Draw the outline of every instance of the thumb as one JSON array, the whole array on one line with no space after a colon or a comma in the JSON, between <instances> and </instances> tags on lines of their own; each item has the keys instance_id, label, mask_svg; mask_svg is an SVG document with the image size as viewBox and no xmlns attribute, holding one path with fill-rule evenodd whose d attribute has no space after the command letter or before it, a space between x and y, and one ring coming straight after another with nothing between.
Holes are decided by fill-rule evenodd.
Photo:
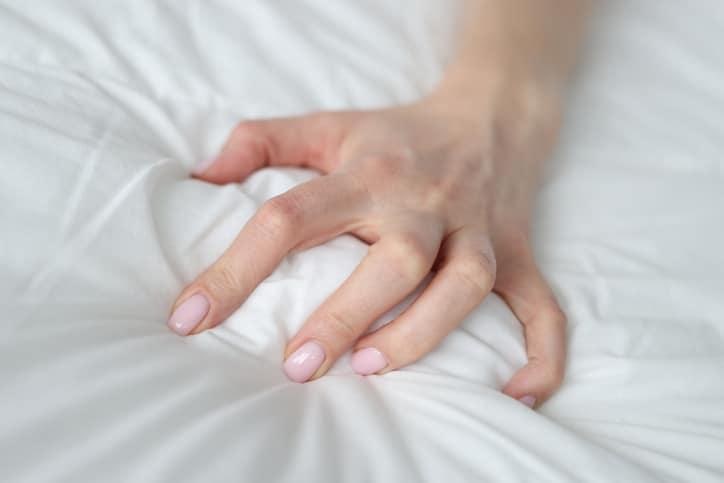
<instances>
[{"instance_id":1,"label":"thumb","mask_svg":"<svg viewBox=\"0 0 724 483\"><path fill-rule=\"evenodd\" d=\"M335 158L336 150L342 140L342 123L335 118L342 117L339 113L316 113L302 116L263 120L243 121L235 127L218 155L200 163L192 170L192 175L199 179L218 184L222 184L241 181L257 170L271 165L309 167L328 173L331 169L331 161Z\"/></svg>"},{"instance_id":2,"label":"thumb","mask_svg":"<svg viewBox=\"0 0 724 483\"><path fill-rule=\"evenodd\" d=\"M515 256L504 257L499 269L495 290L506 301L522 324L526 340L527 364L515 373L503 389L504 393L531 407L536 407L551 396L562 383L565 369L566 347L566 318L555 299L551 290L535 264L527 242L524 247L518 250Z\"/></svg>"}]
</instances>

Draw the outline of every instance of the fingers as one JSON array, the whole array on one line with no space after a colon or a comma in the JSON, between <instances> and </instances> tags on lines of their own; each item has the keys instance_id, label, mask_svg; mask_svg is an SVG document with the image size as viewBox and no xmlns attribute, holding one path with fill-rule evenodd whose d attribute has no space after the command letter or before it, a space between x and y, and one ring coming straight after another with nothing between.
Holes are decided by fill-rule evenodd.
<instances>
[{"instance_id":1,"label":"fingers","mask_svg":"<svg viewBox=\"0 0 724 483\"><path fill-rule=\"evenodd\" d=\"M561 385L565 364L565 340L566 320L551 291L536 266L527 243L518 245L514 250L504 249L498 259L501 268L496 275L496 263L490 243L483 233L462 230L448 237L443 247L439 271L417 301L393 322L358 341L352 359L352 369L361 374L384 373L410 364L430 351L472 311L494 287L510 306L524 326L528 364L518 371L504 388L503 392L531 407L541 404Z\"/></svg>"},{"instance_id":2,"label":"fingers","mask_svg":"<svg viewBox=\"0 0 724 483\"><path fill-rule=\"evenodd\" d=\"M302 382L322 376L337 358L350 348L371 323L395 305L416 288L429 271L436 255L442 234L442 229L428 224L426 232L416 234L402 232L382 237L378 242L371 246L367 255L351 275L310 317L302 328L289 343L287 348L284 369L290 380Z\"/></svg>"},{"instance_id":3,"label":"fingers","mask_svg":"<svg viewBox=\"0 0 724 483\"><path fill-rule=\"evenodd\" d=\"M215 326L229 316L274 269L292 248L310 238L328 238L347 230L347 224L354 223L364 202L365 192L353 179L339 173L314 179L266 202L242 229L233 243L219 259L184 290L174 305L168 326L181 336L196 333Z\"/></svg>"},{"instance_id":4,"label":"fingers","mask_svg":"<svg viewBox=\"0 0 724 483\"><path fill-rule=\"evenodd\" d=\"M352 369L361 374L384 373L412 363L433 349L487 296L495 282L496 264L491 243L484 233L469 229L456 232L448 237L443 246L440 268L430 284L416 301L395 320L386 326L360 340L352 359ZM382 357L386 363L382 367Z\"/></svg>"},{"instance_id":5,"label":"fingers","mask_svg":"<svg viewBox=\"0 0 724 483\"><path fill-rule=\"evenodd\" d=\"M219 184L241 181L253 172L266 166L279 165L311 167L327 173L341 138L345 116L340 113L316 113L311 115L295 117L242 122L233 130L221 151L217 156L202 162L193 169L192 174L199 179Z\"/></svg>"},{"instance_id":6,"label":"fingers","mask_svg":"<svg viewBox=\"0 0 724 483\"><path fill-rule=\"evenodd\" d=\"M528 363L516 373L503 389L504 393L532 407L536 407L544 401L561 385L565 371L566 341L566 317L558 305L549 287L543 278L534 261L528 243L522 243L506 254L506 263L501 265L495 289L506 301L522 324L525 334Z\"/></svg>"}]
</instances>

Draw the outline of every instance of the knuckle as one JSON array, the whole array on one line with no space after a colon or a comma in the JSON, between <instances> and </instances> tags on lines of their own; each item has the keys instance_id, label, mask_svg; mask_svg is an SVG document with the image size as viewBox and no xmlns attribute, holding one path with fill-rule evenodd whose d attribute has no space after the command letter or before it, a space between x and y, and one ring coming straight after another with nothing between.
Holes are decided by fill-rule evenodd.
<instances>
[{"instance_id":1,"label":"knuckle","mask_svg":"<svg viewBox=\"0 0 724 483\"><path fill-rule=\"evenodd\" d=\"M564 369L562 365L558 364L550 364L546 371L544 371L543 376L543 380L545 385L552 389L556 389L562 384L564 377Z\"/></svg>"},{"instance_id":2,"label":"knuckle","mask_svg":"<svg viewBox=\"0 0 724 483\"><path fill-rule=\"evenodd\" d=\"M439 211L447 204L451 203L455 198L459 196L459 191L453 190L450 185L450 182L441 180L437 180L430 184L421 196L421 201L422 205L432 212Z\"/></svg>"},{"instance_id":3,"label":"knuckle","mask_svg":"<svg viewBox=\"0 0 724 483\"><path fill-rule=\"evenodd\" d=\"M424 242L420 237L410 234L398 235L387 241L385 248L387 256L389 257L389 267L406 280L418 280L423 278L429 270L432 262L430 253Z\"/></svg>"},{"instance_id":4,"label":"knuckle","mask_svg":"<svg viewBox=\"0 0 724 483\"><path fill-rule=\"evenodd\" d=\"M396 358L399 366L403 366L411 364L423 357L429 350L426 346L415 339L409 339L399 345L398 350L396 353Z\"/></svg>"},{"instance_id":5,"label":"knuckle","mask_svg":"<svg viewBox=\"0 0 724 483\"><path fill-rule=\"evenodd\" d=\"M330 337L336 339L341 339L346 341L355 339L359 334L354 324L345 316L335 311L327 311L320 319L326 333L327 332Z\"/></svg>"},{"instance_id":6,"label":"knuckle","mask_svg":"<svg viewBox=\"0 0 724 483\"><path fill-rule=\"evenodd\" d=\"M471 252L464 255L460 255L455 263L455 272L459 278L476 292L482 298L490 292L495 283L496 271L496 266L494 258L489 254L482 252Z\"/></svg>"},{"instance_id":7,"label":"knuckle","mask_svg":"<svg viewBox=\"0 0 724 483\"><path fill-rule=\"evenodd\" d=\"M567 316L560 308L553 298L540 305L533 317L531 317L528 323L529 325L542 324L548 326L552 329L565 329L567 322Z\"/></svg>"},{"instance_id":8,"label":"knuckle","mask_svg":"<svg viewBox=\"0 0 724 483\"><path fill-rule=\"evenodd\" d=\"M364 165L371 175L378 181L396 178L399 174L408 170L412 167L416 157L414 152L409 146L401 146L398 148L389 150L383 154L378 154L367 156L364 160Z\"/></svg>"},{"instance_id":9,"label":"knuckle","mask_svg":"<svg viewBox=\"0 0 724 483\"><path fill-rule=\"evenodd\" d=\"M294 199L290 196L281 195L273 198L264 203L257 213L257 224L268 234L273 237L286 236L291 235L300 227L303 217L303 211L301 205Z\"/></svg>"},{"instance_id":10,"label":"knuckle","mask_svg":"<svg viewBox=\"0 0 724 483\"><path fill-rule=\"evenodd\" d=\"M538 379L541 385L547 389L550 392L560 387L564 379L565 373L565 368L562 362L558 363L553 361L543 360L533 357L531 362L538 368Z\"/></svg>"},{"instance_id":11,"label":"knuckle","mask_svg":"<svg viewBox=\"0 0 724 483\"><path fill-rule=\"evenodd\" d=\"M420 334L411 327L397 335L399 342L395 346L394 358L397 366L399 367L411 364L420 359L434 348L435 342L428 338L423 339L418 335Z\"/></svg>"},{"instance_id":12,"label":"knuckle","mask_svg":"<svg viewBox=\"0 0 724 483\"><path fill-rule=\"evenodd\" d=\"M555 301L551 300L545 309L543 309L543 313L546 318L552 321L555 325L559 325L563 327L567 326L567 316L561 309Z\"/></svg>"},{"instance_id":13,"label":"knuckle","mask_svg":"<svg viewBox=\"0 0 724 483\"><path fill-rule=\"evenodd\" d=\"M243 283L240 274L229 266L223 264L213 268L204 282L204 284L212 294L223 294L238 291L243 288Z\"/></svg>"},{"instance_id":14,"label":"knuckle","mask_svg":"<svg viewBox=\"0 0 724 483\"><path fill-rule=\"evenodd\" d=\"M271 139L265 132L262 126L262 121L245 121L236 125L231 134L224 149L230 146L236 146L236 149L244 153L239 157L238 161L244 163L251 163L256 167L260 167L270 162L270 156L274 154Z\"/></svg>"}]
</instances>

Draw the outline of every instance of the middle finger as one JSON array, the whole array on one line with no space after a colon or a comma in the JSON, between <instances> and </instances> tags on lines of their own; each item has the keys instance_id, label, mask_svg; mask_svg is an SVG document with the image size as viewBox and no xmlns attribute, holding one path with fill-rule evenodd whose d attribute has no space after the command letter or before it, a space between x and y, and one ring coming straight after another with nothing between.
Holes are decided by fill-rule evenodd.
<instances>
[{"instance_id":1,"label":"middle finger","mask_svg":"<svg viewBox=\"0 0 724 483\"><path fill-rule=\"evenodd\" d=\"M384 236L370 248L367 255L349 277L309 318L303 327L290 342L287 348L284 369L289 378L298 383L319 377L326 372L335 360L354 344L371 323L397 304L416 288L429 271L437 253L442 236L441 231L429 224L419 232L399 232Z\"/></svg>"}]
</instances>

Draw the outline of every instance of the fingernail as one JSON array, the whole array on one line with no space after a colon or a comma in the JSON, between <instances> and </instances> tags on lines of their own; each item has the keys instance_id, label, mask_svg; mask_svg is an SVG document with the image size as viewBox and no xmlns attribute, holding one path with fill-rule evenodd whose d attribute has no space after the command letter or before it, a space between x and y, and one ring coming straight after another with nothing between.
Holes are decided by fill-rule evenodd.
<instances>
[{"instance_id":1,"label":"fingernail","mask_svg":"<svg viewBox=\"0 0 724 483\"><path fill-rule=\"evenodd\" d=\"M308 341L291 354L284 363L283 368L288 378L296 382L306 382L319 369L326 357L325 352L321 345L313 341Z\"/></svg>"},{"instance_id":2,"label":"fingernail","mask_svg":"<svg viewBox=\"0 0 724 483\"><path fill-rule=\"evenodd\" d=\"M188 298L175 309L168 321L167 324L171 330L180 335L187 335L201 322L208 312L210 307L208 299L202 293L198 293Z\"/></svg>"},{"instance_id":3,"label":"fingernail","mask_svg":"<svg viewBox=\"0 0 724 483\"><path fill-rule=\"evenodd\" d=\"M536 402L536 398L533 396L529 395L525 395L519 399L519 401L530 408L533 408Z\"/></svg>"},{"instance_id":4,"label":"fingernail","mask_svg":"<svg viewBox=\"0 0 724 483\"><path fill-rule=\"evenodd\" d=\"M385 357L380 351L373 347L369 347L356 351L351 358L351 366L356 373L362 375L367 375L374 374L386 367L388 363Z\"/></svg>"},{"instance_id":5,"label":"fingernail","mask_svg":"<svg viewBox=\"0 0 724 483\"><path fill-rule=\"evenodd\" d=\"M210 168L212 164L216 161L217 157L212 157L198 163L192 170L192 174L197 175L201 174Z\"/></svg>"}]
</instances>

